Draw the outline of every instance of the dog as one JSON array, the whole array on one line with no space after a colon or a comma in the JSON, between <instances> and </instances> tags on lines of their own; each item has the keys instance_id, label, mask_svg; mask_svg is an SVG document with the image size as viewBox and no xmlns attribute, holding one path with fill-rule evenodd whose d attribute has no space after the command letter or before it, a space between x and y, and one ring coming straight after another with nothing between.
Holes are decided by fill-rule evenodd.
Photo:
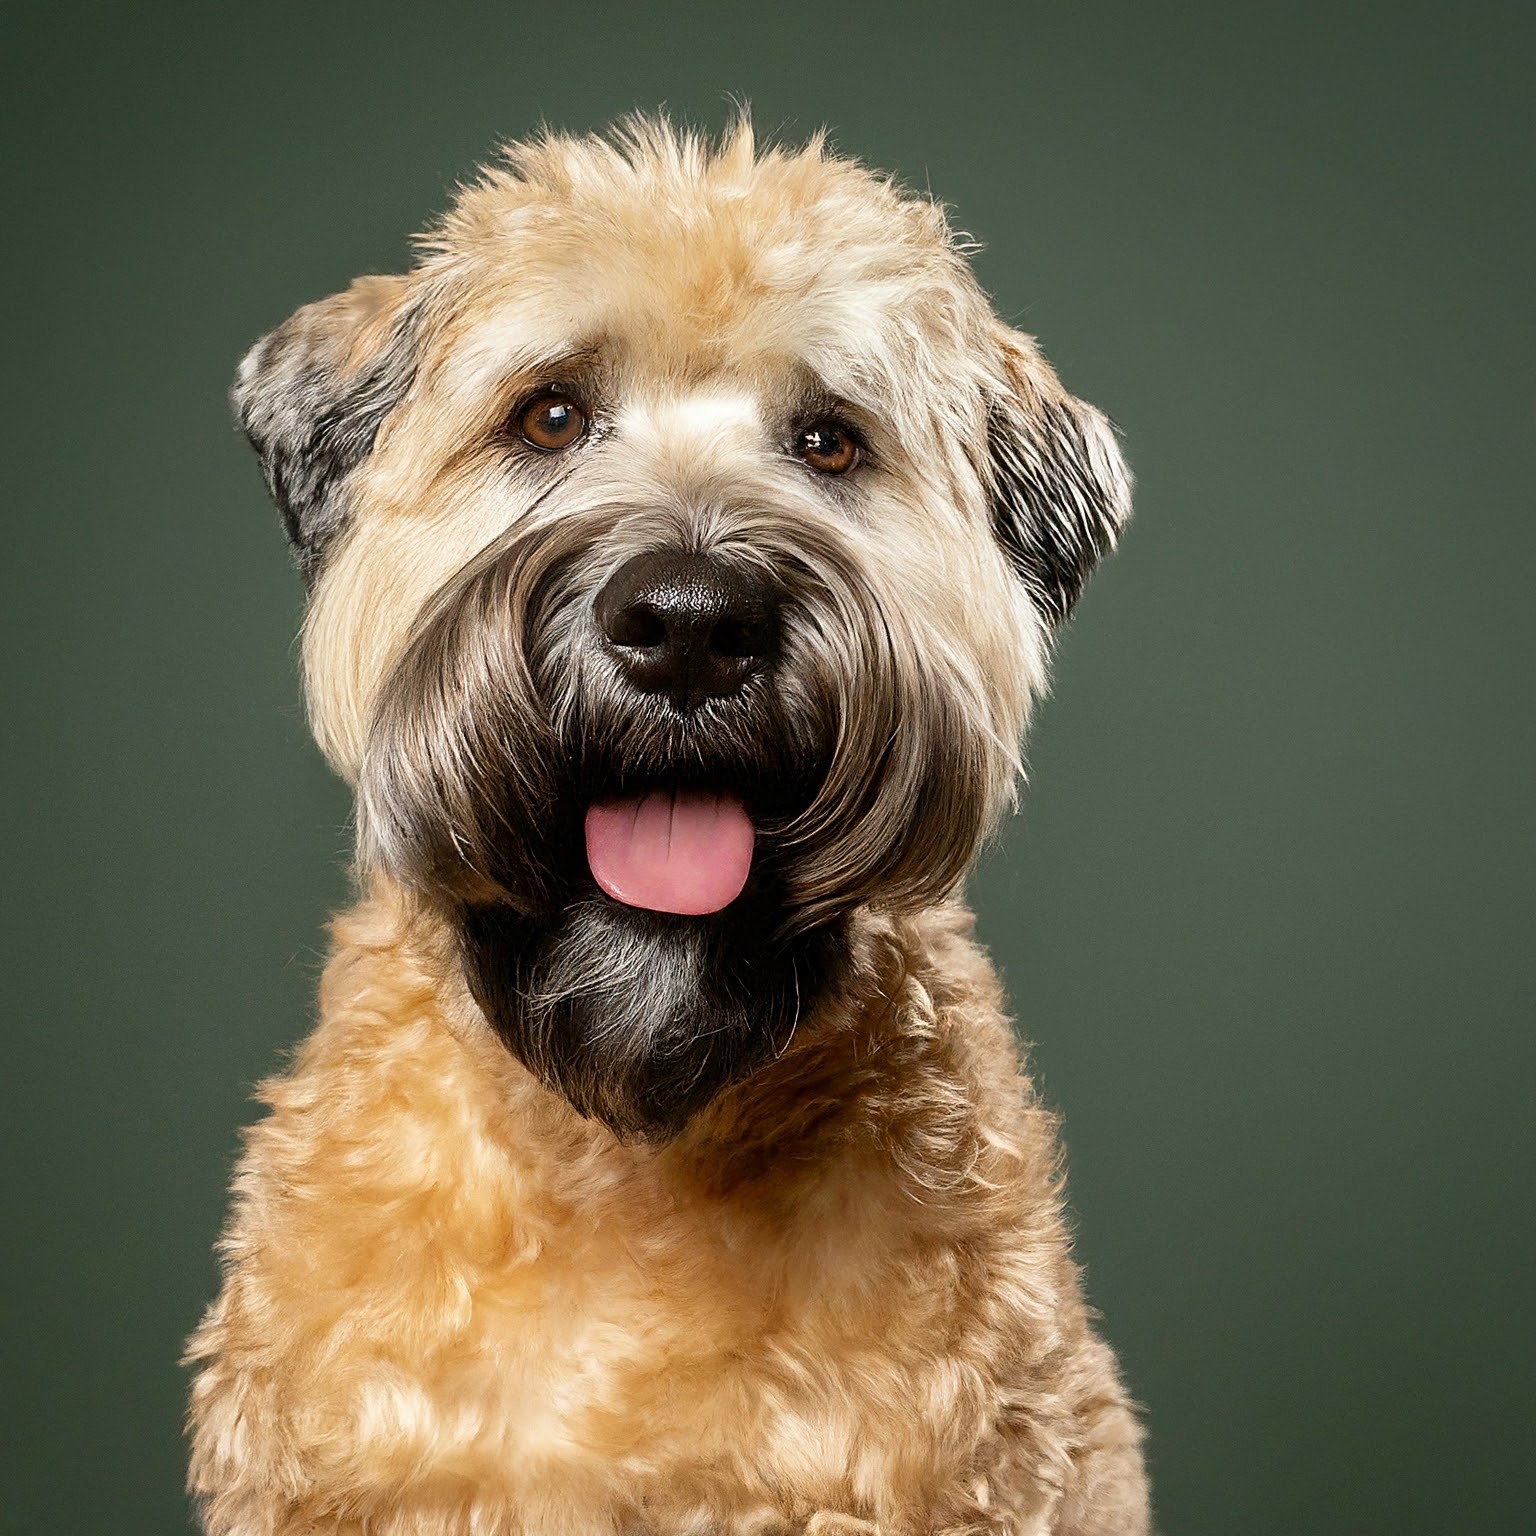
<instances>
[{"instance_id":1,"label":"dog","mask_svg":"<svg viewBox=\"0 0 1536 1536\"><path fill-rule=\"evenodd\" d=\"M1026 1079L994 971L973 937L961 881L1014 795L1026 722L1061 624L1130 512L1130 481L1109 422L1065 391L1033 342L997 319L940 207L826 148L759 145L746 118L716 139L645 117L590 138L548 134L515 147L460 192L407 275L370 277L295 314L243 360L233 395L309 589L302 656L310 718L324 756L355 789L357 905L336 920L313 1035L260 1093L271 1113L248 1131L222 1247L223 1289L191 1340L190 1489L211 1536L827 1536L831 1533L1137 1536L1149 1523L1139 1420L1083 1299L1064 1221L1056 1125Z\"/></svg>"}]
</instances>

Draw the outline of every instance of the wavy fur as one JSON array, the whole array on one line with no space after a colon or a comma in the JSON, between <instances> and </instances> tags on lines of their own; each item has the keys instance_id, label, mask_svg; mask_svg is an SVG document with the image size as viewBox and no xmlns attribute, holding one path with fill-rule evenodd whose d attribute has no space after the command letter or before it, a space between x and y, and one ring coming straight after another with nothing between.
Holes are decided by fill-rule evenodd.
<instances>
[{"instance_id":1,"label":"wavy fur","mask_svg":"<svg viewBox=\"0 0 1536 1536\"><path fill-rule=\"evenodd\" d=\"M549 136L507 150L425 238L418 267L304 309L243 364L235 395L311 584L303 656L316 739L357 792L360 902L336 922L315 1033L261 1093L270 1113L249 1131L222 1248L224 1289L192 1340L191 1484L210 1536L756 1536L874 1532L887 1536L1138 1536L1148 1525L1139 1429L1108 1351L1091 1329L1063 1220L1055 1124L1035 1099L958 886L1014 792L1022 736L1056 629L1129 511L1129 480L1105 420L1065 392L1031 342L997 322L939 208L825 149L759 147L745 122L719 142L638 118L604 139ZM686 714L629 688L593 629L594 596L628 558L664 547L751 569L782 602L781 644L760 679ZM580 815L593 796L663 782L728 785L751 807L760 842L746 893L709 919L640 914L597 893L581 857ZM592 427L562 456L533 454L509 427L520 401L554 383L581 400ZM866 462L843 481L819 479L789 451L808 412L833 409L861 434Z\"/></svg>"}]
</instances>

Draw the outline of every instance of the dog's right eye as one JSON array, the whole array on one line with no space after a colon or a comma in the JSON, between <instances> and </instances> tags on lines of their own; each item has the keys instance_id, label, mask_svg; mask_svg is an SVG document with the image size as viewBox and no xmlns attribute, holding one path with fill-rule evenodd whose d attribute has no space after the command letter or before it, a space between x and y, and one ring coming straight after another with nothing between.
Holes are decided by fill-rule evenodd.
<instances>
[{"instance_id":1,"label":"dog's right eye","mask_svg":"<svg viewBox=\"0 0 1536 1536\"><path fill-rule=\"evenodd\" d=\"M552 391L547 391L536 396L521 407L516 419L518 432L529 445L544 452L554 452L570 446L583 436L588 424L586 415L576 403L568 397Z\"/></svg>"}]
</instances>

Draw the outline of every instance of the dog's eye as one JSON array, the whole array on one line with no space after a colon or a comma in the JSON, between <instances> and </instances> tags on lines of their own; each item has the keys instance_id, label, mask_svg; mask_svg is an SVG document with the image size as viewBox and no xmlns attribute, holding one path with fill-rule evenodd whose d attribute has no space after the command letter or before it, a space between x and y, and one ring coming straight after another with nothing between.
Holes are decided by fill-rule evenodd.
<instances>
[{"instance_id":1,"label":"dog's eye","mask_svg":"<svg viewBox=\"0 0 1536 1536\"><path fill-rule=\"evenodd\" d=\"M836 422L828 420L816 423L802 430L796 440L795 451L807 465L821 473L832 475L846 474L860 463L862 455L860 444L850 431Z\"/></svg>"},{"instance_id":2,"label":"dog's eye","mask_svg":"<svg viewBox=\"0 0 1536 1536\"><path fill-rule=\"evenodd\" d=\"M517 417L517 427L524 440L532 446L546 452L557 451L573 445L584 433L588 424L586 415L572 399L558 393L544 392L527 402L520 410Z\"/></svg>"}]
</instances>

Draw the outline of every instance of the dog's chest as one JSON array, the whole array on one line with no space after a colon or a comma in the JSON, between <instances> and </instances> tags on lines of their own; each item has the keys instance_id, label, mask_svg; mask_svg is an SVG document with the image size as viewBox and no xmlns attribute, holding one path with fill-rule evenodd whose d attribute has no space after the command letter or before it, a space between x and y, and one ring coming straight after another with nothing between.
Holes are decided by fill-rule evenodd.
<instances>
[{"instance_id":1,"label":"dog's chest","mask_svg":"<svg viewBox=\"0 0 1536 1536\"><path fill-rule=\"evenodd\" d=\"M327 1031L275 1117L272 1135L301 1155L276 1200L270 1263L283 1308L305 1328L284 1395L303 1406L294 1433L306 1444L346 1450L324 1476L369 1498L388 1488L426 1488L451 1501L466 1487L512 1529L611 1530L640 1519L686 1529L694 1512L775 1508L792 1489L797 1508L868 1508L875 1497L918 1509L938 1482L955 1477L986 1426L988 1320L999 1234L1014 1218L993 1207L1005 1181L961 1176L982 1156L956 1092L918 1094L918 1057L943 1065L938 1036L882 1044L851 1034L816 1037L753 1080L751 1093L709 1123L710 1146L628 1147L566 1111L495 1046L425 1026L385 1060L359 1029ZM347 1070L367 1049L372 1101L359 1107ZM314 1107L325 1133L300 1135L293 1117ZM902 1094L885 1091L901 1067Z\"/></svg>"},{"instance_id":2,"label":"dog's chest","mask_svg":"<svg viewBox=\"0 0 1536 1536\"><path fill-rule=\"evenodd\" d=\"M521 1481L537 1466L559 1481L575 1466L622 1468L625 1484L648 1483L669 1497L687 1489L706 1499L743 1482L843 1487L856 1460L881 1457L879 1424L909 1424L920 1415L935 1343L952 1314L951 1273L941 1257L918 1258L927 1236L914 1223L912 1206L879 1158L855 1153L799 1181L758 1181L722 1194L676 1179L654 1165L608 1182L586 1178L579 1200L553 1202L558 1214L535 1249L510 1267L479 1274L470 1329L456 1343L450 1398L460 1398L459 1423L476 1426L474 1459L493 1458Z\"/></svg>"},{"instance_id":3,"label":"dog's chest","mask_svg":"<svg viewBox=\"0 0 1536 1536\"><path fill-rule=\"evenodd\" d=\"M856 1466L879 1479L883 1458L912 1457L911 1422L922 1420L937 1339L946 1334L954 1303L943 1260L919 1257L927 1240L886 1164L869 1150L850 1151L809 1177L754 1180L723 1193L673 1175L663 1160L572 1167L553 1179L545 1157L509 1213L520 1233L499 1255L468 1236L461 1207L456 1241L441 1227L442 1252L431 1260L463 1299L449 1328L422 1314L416 1359L402 1359L398 1329L391 1347L419 1413L408 1439L444 1474L499 1488L519 1506L541 1485L565 1490L585 1482L647 1492L647 1509L675 1499L720 1507L761 1487L819 1487L845 1497ZM400 1429L398 1413L372 1415L373 1424Z\"/></svg>"}]
</instances>

